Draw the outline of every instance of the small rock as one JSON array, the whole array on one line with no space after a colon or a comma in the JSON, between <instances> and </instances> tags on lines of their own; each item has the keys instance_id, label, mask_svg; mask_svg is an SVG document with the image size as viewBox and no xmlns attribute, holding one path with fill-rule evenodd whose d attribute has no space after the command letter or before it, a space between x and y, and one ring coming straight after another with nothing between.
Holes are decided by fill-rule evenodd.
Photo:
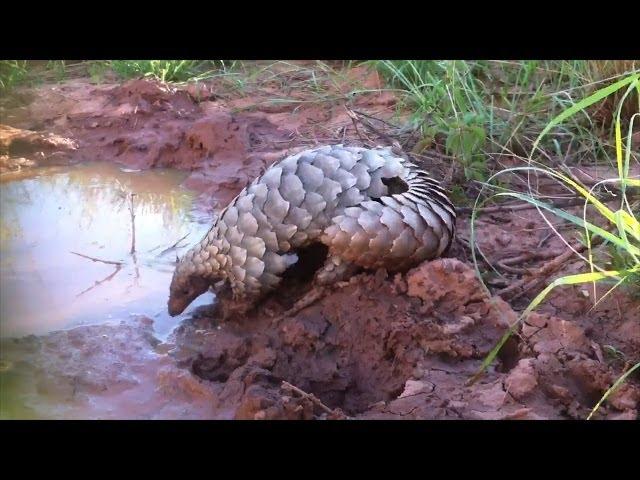
<instances>
[{"instance_id":1,"label":"small rock","mask_svg":"<svg viewBox=\"0 0 640 480\"><path fill-rule=\"evenodd\" d=\"M640 392L638 388L628 384L623 384L609 396L607 400L609 404L618 410L625 410L636 409L640 400Z\"/></svg>"},{"instance_id":2,"label":"small rock","mask_svg":"<svg viewBox=\"0 0 640 480\"><path fill-rule=\"evenodd\" d=\"M638 414L637 410L630 409L621 413L607 416L608 421L609 420L638 420Z\"/></svg>"},{"instance_id":3,"label":"small rock","mask_svg":"<svg viewBox=\"0 0 640 480\"><path fill-rule=\"evenodd\" d=\"M537 376L533 365L535 360L531 358L527 358L519 361L515 368L513 368L506 380L506 386L510 394L516 399L521 400L536 388L537 384Z\"/></svg>"}]
</instances>

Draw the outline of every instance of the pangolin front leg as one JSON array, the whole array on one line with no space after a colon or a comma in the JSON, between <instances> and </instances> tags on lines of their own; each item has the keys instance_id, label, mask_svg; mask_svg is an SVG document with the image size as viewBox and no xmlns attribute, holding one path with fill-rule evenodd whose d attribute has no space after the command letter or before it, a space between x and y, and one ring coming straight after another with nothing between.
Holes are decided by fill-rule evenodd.
<instances>
[{"instance_id":1,"label":"pangolin front leg","mask_svg":"<svg viewBox=\"0 0 640 480\"><path fill-rule=\"evenodd\" d=\"M337 256L329 255L325 261L324 265L315 273L313 284L313 288L300 299L295 302L293 306L284 313L281 317L293 316L303 309L323 298L330 292L332 286L348 279L362 267L358 266Z\"/></svg>"},{"instance_id":2,"label":"pangolin front leg","mask_svg":"<svg viewBox=\"0 0 640 480\"><path fill-rule=\"evenodd\" d=\"M361 268L357 265L336 255L329 255L326 260L323 266L316 272L314 280L318 286L329 286L348 279Z\"/></svg>"}]
</instances>

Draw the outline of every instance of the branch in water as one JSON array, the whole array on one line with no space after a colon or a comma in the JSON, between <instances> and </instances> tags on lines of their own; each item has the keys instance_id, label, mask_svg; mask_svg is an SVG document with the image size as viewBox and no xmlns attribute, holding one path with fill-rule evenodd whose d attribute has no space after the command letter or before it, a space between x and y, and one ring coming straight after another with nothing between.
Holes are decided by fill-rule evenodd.
<instances>
[{"instance_id":1,"label":"branch in water","mask_svg":"<svg viewBox=\"0 0 640 480\"><path fill-rule=\"evenodd\" d=\"M132 233L131 247L130 254L134 254L135 252L135 224L134 203L134 199L135 193L131 193L130 196L130 205L129 207L131 219Z\"/></svg>"},{"instance_id":2,"label":"branch in water","mask_svg":"<svg viewBox=\"0 0 640 480\"><path fill-rule=\"evenodd\" d=\"M121 269L122 268L122 264L118 264L115 269L115 271L103 279L99 281L97 281L90 287L89 287L78 294L76 295L76 299L77 298L104 283L111 280Z\"/></svg>"},{"instance_id":3,"label":"branch in water","mask_svg":"<svg viewBox=\"0 0 640 480\"><path fill-rule=\"evenodd\" d=\"M177 248L178 244L188 236L189 236L190 233L188 233L182 237L174 243L174 244L160 252L157 256L160 257L176 248Z\"/></svg>"},{"instance_id":4,"label":"branch in water","mask_svg":"<svg viewBox=\"0 0 640 480\"><path fill-rule=\"evenodd\" d=\"M115 265L122 266L123 262L104 260L93 257L79 253L71 251L70 252L70 253L90 260L94 262L98 262L102 263Z\"/></svg>"}]
</instances>

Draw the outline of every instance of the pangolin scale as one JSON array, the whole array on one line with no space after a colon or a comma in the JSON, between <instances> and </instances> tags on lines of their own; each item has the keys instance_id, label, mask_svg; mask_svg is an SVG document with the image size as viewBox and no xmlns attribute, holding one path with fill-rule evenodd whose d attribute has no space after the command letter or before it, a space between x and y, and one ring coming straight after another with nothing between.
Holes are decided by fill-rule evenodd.
<instances>
[{"instance_id":1,"label":"pangolin scale","mask_svg":"<svg viewBox=\"0 0 640 480\"><path fill-rule=\"evenodd\" d=\"M391 272L405 270L421 262L441 255L451 243L455 232L455 210L442 187L426 172L404 158L393 153L390 147L372 149L334 145L307 150L275 163L238 194L220 213L203 239L185 254L176 267L170 287L169 310L170 315L178 315L197 297L212 287L219 293L224 289L231 294L233 302L249 307L280 284L284 271L298 261L297 251L319 241L328 247L329 254L323 266L316 273L315 282L327 284L344 279L360 267L369 269L384 268Z\"/></svg>"}]
</instances>

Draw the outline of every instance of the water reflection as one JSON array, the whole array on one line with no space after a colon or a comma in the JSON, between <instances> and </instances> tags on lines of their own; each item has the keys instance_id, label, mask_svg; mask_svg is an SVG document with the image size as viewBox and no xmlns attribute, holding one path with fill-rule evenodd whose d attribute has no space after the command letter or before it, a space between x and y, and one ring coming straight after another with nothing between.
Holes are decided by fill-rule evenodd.
<instances>
[{"instance_id":1,"label":"water reflection","mask_svg":"<svg viewBox=\"0 0 640 480\"><path fill-rule=\"evenodd\" d=\"M190 193L179 187L185 173L166 170L139 172L125 171L107 162L66 167L34 168L28 176L1 182L0 188L0 337L43 333L62 328L126 317L131 314L145 314L156 320L156 331L161 335L168 333L177 322L165 313L168 288L176 256L201 237L208 228L208 224L198 222ZM136 254L131 256L131 224L129 195L135 192L134 203L136 239ZM69 252L122 264L118 265L95 261ZM212 301L212 295L206 295L194 307ZM168 248L184 237L175 248Z\"/></svg>"}]
</instances>

